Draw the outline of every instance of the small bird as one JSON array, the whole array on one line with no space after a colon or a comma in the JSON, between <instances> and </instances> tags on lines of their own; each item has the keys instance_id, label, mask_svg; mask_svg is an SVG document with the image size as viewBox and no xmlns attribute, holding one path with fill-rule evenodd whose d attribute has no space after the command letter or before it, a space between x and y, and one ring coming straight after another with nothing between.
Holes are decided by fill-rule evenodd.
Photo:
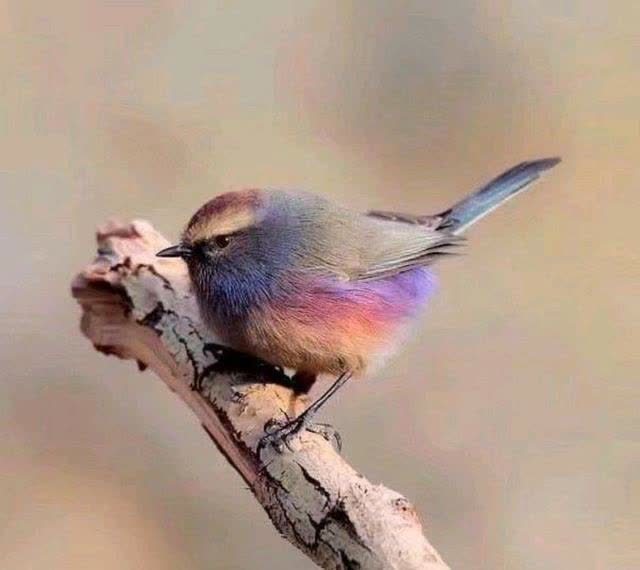
<instances>
[{"instance_id":1,"label":"small bird","mask_svg":"<svg viewBox=\"0 0 640 570\"><path fill-rule=\"evenodd\" d=\"M538 179L542 173L558 164L559 157L520 163L451 207L437 215L418 215L379 211L359 213L339 206L320 196L299 191L264 189L252 189L222 194L205 203L188 222L179 244L159 251L159 257L181 257L186 263L203 320L229 348L277 366L296 370L291 383L298 393L307 393L320 373L338 376L334 384L299 417L279 430L286 437L309 425L309 419L352 375L361 376L379 367L400 345L434 290L434 278L429 266L437 260L454 252L463 243L462 231Z\"/></svg>"}]
</instances>

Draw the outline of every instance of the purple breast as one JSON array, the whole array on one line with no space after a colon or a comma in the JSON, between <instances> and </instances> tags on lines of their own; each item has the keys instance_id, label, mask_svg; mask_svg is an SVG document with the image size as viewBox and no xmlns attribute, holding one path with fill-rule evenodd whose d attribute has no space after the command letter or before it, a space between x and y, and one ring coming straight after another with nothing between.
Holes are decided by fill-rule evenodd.
<instances>
[{"instance_id":1,"label":"purple breast","mask_svg":"<svg viewBox=\"0 0 640 570\"><path fill-rule=\"evenodd\" d=\"M426 268L418 268L380 280L361 282L341 282L334 280L301 281L291 284L290 293L276 303L278 312L299 325L306 325L316 327L325 327L334 334L342 333L368 337L379 337L417 316L436 287L435 277Z\"/></svg>"},{"instance_id":2,"label":"purple breast","mask_svg":"<svg viewBox=\"0 0 640 570\"><path fill-rule=\"evenodd\" d=\"M412 270L401 273L380 280L351 284L351 291L347 294L359 297L369 310L383 318L396 319L414 318L424 306L436 287L435 276L425 268L417 268Z\"/></svg>"}]
</instances>

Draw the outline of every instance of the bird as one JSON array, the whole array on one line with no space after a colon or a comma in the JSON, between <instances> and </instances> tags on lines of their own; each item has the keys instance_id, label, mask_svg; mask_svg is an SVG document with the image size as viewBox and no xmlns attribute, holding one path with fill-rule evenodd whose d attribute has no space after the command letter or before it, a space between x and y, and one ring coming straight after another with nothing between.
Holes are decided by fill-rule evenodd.
<instances>
[{"instance_id":1,"label":"bird","mask_svg":"<svg viewBox=\"0 0 640 570\"><path fill-rule=\"evenodd\" d=\"M311 425L311 419L330 397L353 376L362 377L376 370L401 347L436 289L432 264L459 251L466 239L461 235L474 223L527 188L561 161L557 157L521 162L438 214L424 215L375 210L359 213L318 195L297 190L249 189L220 194L202 205L189 220L178 244L159 251L156 256L182 258L186 263L203 322L231 350L272 366L295 370L290 383L297 394L307 394L320 374L336 377L332 385L301 414L276 430L279 438L288 438Z\"/></svg>"}]
</instances>

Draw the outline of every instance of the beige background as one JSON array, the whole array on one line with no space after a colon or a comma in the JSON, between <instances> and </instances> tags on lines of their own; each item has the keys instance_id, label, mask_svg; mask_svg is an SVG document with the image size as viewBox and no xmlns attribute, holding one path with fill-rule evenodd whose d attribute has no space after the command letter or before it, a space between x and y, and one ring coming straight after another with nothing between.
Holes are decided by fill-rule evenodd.
<instances>
[{"instance_id":1,"label":"beige background","mask_svg":"<svg viewBox=\"0 0 640 570\"><path fill-rule=\"evenodd\" d=\"M565 162L532 192L516 200L473 230L467 256L440 265L442 287L416 337L378 377L349 386L323 414L343 432L346 457L367 475L408 495L423 515L432 540L452 567L482 569L632 569L640 567L639 278L638 240L640 123L639 4L631 1L317 2L13 0L0 2L0 250L2 254L0 360L0 568L5 569L307 569L312 564L278 537L262 511L181 403L149 374L140 375L132 364L98 355L77 331L78 309L68 295L70 277L92 257L94 227L109 216L147 218L173 238L197 205L221 190L246 185L278 185L308 188L352 206L436 212L473 187L522 159L560 153Z\"/></svg>"}]
</instances>

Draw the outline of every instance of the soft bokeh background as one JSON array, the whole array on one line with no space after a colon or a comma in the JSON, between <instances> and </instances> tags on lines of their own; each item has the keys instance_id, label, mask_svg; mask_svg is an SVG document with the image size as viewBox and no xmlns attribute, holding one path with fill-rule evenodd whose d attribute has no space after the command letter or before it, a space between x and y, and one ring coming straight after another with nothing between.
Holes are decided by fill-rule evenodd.
<instances>
[{"instance_id":1,"label":"soft bokeh background","mask_svg":"<svg viewBox=\"0 0 640 570\"><path fill-rule=\"evenodd\" d=\"M350 385L324 413L344 434L346 455L361 472L406 494L423 514L430 537L452 567L482 569L632 569L640 567L639 281L638 228L640 181L640 4L629 1L335 1L246 2L191 0L0 2L0 241L2 253L0 359L0 565L1 569L307 569L312 563L277 536L261 509L179 400L150 374L140 375L133 364L98 355L78 332L79 311L67 292L72 275L93 257L93 229L108 217L146 217L172 238L199 203L225 189L246 185L305 187L359 209L378 208L438 211L468 190L522 159L560 153L565 161L538 186L474 228L467 256L440 265L442 287L418 335L376 379Z\"/></svg>"}]
</instances>

